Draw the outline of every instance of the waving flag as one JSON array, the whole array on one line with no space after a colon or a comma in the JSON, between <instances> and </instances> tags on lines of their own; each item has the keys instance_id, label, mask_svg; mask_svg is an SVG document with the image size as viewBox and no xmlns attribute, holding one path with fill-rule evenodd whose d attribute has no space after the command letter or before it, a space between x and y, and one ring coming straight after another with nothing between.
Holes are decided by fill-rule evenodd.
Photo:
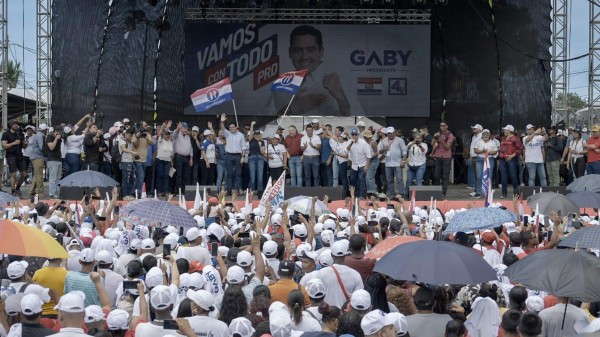
<instances>
[{"instance_id":1,"label":"waving flag","mask_svg":"<svg viewBox=\"0 0 600 337\"><path fill-rule=\"evenodd\" d=\"M299 90L303 80L307 73L307 69L304 70L288 72L280 75L278 79L274 81L271 90L276 91L286 92L292 94L296 94Z\"/></svg>"},{"instance_id":2,"label":"waving flag","mask_svg":"<svg viewBox=\"0 0 600 337\"><path fill-rule=\"evenodd\" d=\"M269 192L269 196L268 200L273 208L280 207L284 201L284 197L285 179L286 171L283 172L278 179L272 186Z\"/></svg>"},{"instance_id":3,"label":"waving flag","mask_svg":"<svg viewBox=\"0 0 600 337\"><path fill-rule=\"evenodd\" d=\"M491 180L491 175L489 161L489 157L486 151L484 159L484 163L482 177L482 186L481 190L484 197L485 203L485 207L489 207L490 204L493 203L493 192L491 188L492 187Z\"/></svg>"},{"instance_id":4,"label":"waving flag","mask_svg":"<svg viewBox=\"0 0 600 337\"><path fill-rule=\"evenodd\" d=\"M202 112L227 101L233 100L232 88L230 82L229 78L226 78L210 86L200 89L196 91L190 96L196 112Z\"/></svg>"},{"instance_id":5,"label":"waving flag","mask_svg":"<svg viewBox=\"0 0 600 337\"><path fill-rule=\"evenodd\" d=\"M268 200L269 198L272 187L272 180L270 176L269 179L260 201L259 204L263 206L263 207L267 205L268 202L271 202Z\"/></svg>"},{"instance_id":6,"label":"waving flag","mask_svg":"<svg viewBox=\"0 0 600 337\"><path fill-rule=\"evenodd\" d=\"M194 204L194 208L196 211L200 209L203 201L200 195L200 192L199 185L197 182L195 197Z\"/></svg>"}]
</instances>

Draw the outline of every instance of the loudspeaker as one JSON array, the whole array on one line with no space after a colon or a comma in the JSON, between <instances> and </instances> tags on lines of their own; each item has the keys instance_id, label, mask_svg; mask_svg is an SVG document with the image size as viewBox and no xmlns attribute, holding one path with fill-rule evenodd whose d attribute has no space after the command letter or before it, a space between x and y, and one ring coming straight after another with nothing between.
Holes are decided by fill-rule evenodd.
<instances>
[{"instance_id":1,"label":"loudspeaker","mask_svg":"<svg viewBox=\"0 0 600 337\"><path fill-rule=\"evenodd\" d=\"M196 185L186 185L185 187L185 191L182 191L185 197L186 201L190 201L195 199L196 189ZM207 196L217 196L219 191L216 185L210 185L202 186L201 184L200 189L200 196L203 197L204 186L207 190Z\"/></svg>"},{"instance_id":2,"label":"loudspeaker","mask_svg":"<svg viewBox=\"0 0 600 337\"><path fill-rule=\"evenodd\" d=\"M538 193L540 192L540 187L538 186L521 186L519 189L522 194L523 192L523 198L526 199L530 196L533 195L533 192ZM541 187L541 191L544 192L554 192L565 195L569 193L569 192L566 187L567 186L552 186L548 187Z\"/></svg>"},{"instance_id":3,"label":"loudspeaker","mask_svg":"<svg viewBox=\"0 0 600 337\"><path fill-rule=\"evenodd\" d=\"M297 187L285 186L285 199L303 195L306 196L316 196L322 199L326 194L329 198L329 200L343 200L345 197L343 193L343 186L333 187Z\"/></svg>"},{"instance_id":4,"label":"loudspeaker","mask_svg":"<svg viewBox=\"0 0 600 337\"><path fill-rule=\"evenodd\" d=\"M78 200L78 201L82 199L84 195L93 195L95 188L87 187L89 188L73 187L69 187L65 186L60 188L60 198L63 200ZM106 199L106 194L107 192L111 198L112 191L112 187L99 187L100 193L102 199ZM118 188L120 192L120 187L118 187Z\"/></svg>"},{"instance_id":5,"label":"loudspeaker","mask_svg":"<svg viewBox=\"0 0 600 337\"><path fill-rule=\"evenodd\" d=\"M416 189L415 201L424 201L431 200L432 197L437 200L443 200L442 191L442 186L418 186L410 186L409 197L410 199L412 196L412 191Z\"/></svg>"}]
</instances>

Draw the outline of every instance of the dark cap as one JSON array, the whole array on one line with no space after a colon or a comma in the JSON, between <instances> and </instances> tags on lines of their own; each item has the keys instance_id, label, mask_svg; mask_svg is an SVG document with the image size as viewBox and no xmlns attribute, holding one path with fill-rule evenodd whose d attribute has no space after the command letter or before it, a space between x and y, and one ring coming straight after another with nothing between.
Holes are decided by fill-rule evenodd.
<instances>
[{"instance_id":1,"label":"dark cap","mask_svg":"<svg viewBox=\"0 0 600 337\"><path fill-rule=\"evenodd\" d=\"M227 256L227 266L229 267L233 266L237 264L237 256L240 251L241 251L240 248L236 247L233 247L229 249Z\"/></svg>"},{"instance_id":2,"label":"dark cap","mask_svg":"<svg viewBox=\"0 0 600 337\"><path fill-rule=\"evenodd\" d=\"M523 237L521 233L517 232L513 232L508 235L511 243L519 243L519 244L523 242Z\"/></svg>"},{"instance_id":3,"label":"dark cap","mask_svg":"<svg viewBox=\"0 0 600 337\"><path fill-rule=\"evenodd\" d=\"M414 298L414 302L417 306L418 307L430 307L433 305L434 299L434 293L432 289L425 287L420 287L416 292Z\"/></svg>"},{"instance_id":4,"label":"dark cap","mask_svg":"<svg viewBox=\"0 0 600 337\"><path fill-rule=\"evenodd\" d=\"M260 135L261 133L261 131L259 130L254 130L254 135Z\"/></svg>"},{"instance_id":5,"label":"dark cap","mask_svg":"<svg viewBox=\"0 0 600 337\"><path fill-rule=\"evenodd\" d=\"M279 267L279 272L283 272L293 274L295 271L295 263L291 260L284 260L280 262Z\"/></svg>"},{"instance_id":6,"label":"dark cap","mask_svg":"<svg viewBox=\"0 0 600 337\"><path fill-rule=\"evenodd\" d=\"M286 129L281 126L280 127L279 125L278 130L284 130Z\"/></svg>"}]
</instances>

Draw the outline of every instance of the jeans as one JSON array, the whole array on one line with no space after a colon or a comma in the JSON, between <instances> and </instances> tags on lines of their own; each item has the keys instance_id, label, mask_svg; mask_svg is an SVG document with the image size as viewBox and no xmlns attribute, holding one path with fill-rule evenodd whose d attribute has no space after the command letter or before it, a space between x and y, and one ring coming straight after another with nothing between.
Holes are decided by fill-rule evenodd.
<instances>
[{"instance_id":1,"label":"jeans","mask_svg":"<svg viewBox=\"0 0 600 337\"><path fill-rule=\"evenodd\" d=\"M155 168L155 163L152 165L147 165L146 163L145 169L145 173L144 182L146 185L146 190L148 195L154 191L156 187L155 186Z\"/></svg>"},{"instance_id":2,"label":"jeans","mask_svg":"<svg viewBox=\"0 0 600 337\"><path fill-rule=\"evenodd\" d=\"M387 195L393 197L397 194L403 195L404 193L403 174L401 165L396 167L386 167L385 172L386 170L387 190ZM397 178L398 184L398 192L394 192L396 191L394 185Z\"/></svg>"},{"instance_id":3,"label":"jeans","mask_svg":"<svg viewBox=\"0 0 600 337\"><path fill-rule=\"evenodd\" d=\"M33 168L33 181L30 194L33 195L37 193L42 195L43 191L43 175L44 163L44 159L40 158L31 160Z\"/></svg>"},{"instance_id":4,"label":"jeans","mask_svg":"<svg viewBox=\"0 0 600 337\"><path fill-rule=\"evenodd\" d=\"M588 175L589 174L600 174L600 161L594 161L596 162L587 163L586 170Z\"/></svg>"},{"instance_id":5,"label":"jeans","mask_svg":"<svg viewBox=\"0 0 600 337\"><path fill-rule=\"evenodd\" d=\"M302 161L300 156L292 156L288 161L289 171L290 169L291 186L296 187L302 187L303 185L302 168Z\"/></svg>"},{"instance_id":6,"label":"jeans","mask_svg":"<svg viewBox=\"0 0 600 337\"><path fill-rule=\"evenodd\" d=\"M143 186L145 174L145 170L146 166L145 162L134 162L135 174L135 185L134 187L137 192L139 197L141 197L141 194Z\"/></svg>"},{"instance_id":7,"label":"jeans","mask_svg":"<svg viewBox=\"0 0 600 337\"><path fill-rule=\"evenodd\" d=\"M47 164L48 171L49 189L49 195L55 197L59 196L57 195L58 181L60 180L62 171L62 161L48 161Z\"/></svg>"},{"instance_id":8,"label":"jeans","mask_svg":"<svg viewBox=\"0 0 600 337\"><path fill-rule=\"evenodd\" d=\"M252 155L248 157L249 172L250 178L249 189L262 193L264 187L263 182L263 174L265 161L261 155Z\"/></svg>"},{"instance_id":9,"label":"jeans","mask_svg":"<svg viewBox=\"0 0 600 337\"><path fill-rule=\"evenodd\" d=\"M196 186L196 184L200 182L199 175L199 174L201 170L201 164L205 164L203 160L200 160L200 163L196 163L194 159L193 165L190 170L191 171L190 180L190 185L192 185Z\"/></svg>"},{"instance_id":10,"label":"jeans","mask_svg":"<svg viewBox=\"0 0 600 337\"><path fill-rule=\"evenodd\" d=\"M119 165L121 172L122 179L121 184L121 188L122 196L124 197L128 196L132 196L134 192L134 171L135 171L133 162L122 162Z\"/></svg>"},{"instance_id":11,"label":"jeans","mask_svg":"<svg viewBox=\"0 0 600 337\"><path fill-rule=\"evenodd\" d=\"M85 170L98 171L99 171L100 167L98 163L92 163L88 162L83 166L85 166Z\"/></svg>"},{"instance_id":12,"label":"jeans","mask_svg":"<svg viewBox=\"0 0 600 337\"><path fill-rule=\"evenodd\" d=\"M355 197L362 198L366 198L366 173L363 167L358 167L357 170L352 169L350 176L351 184L355 189Z\"/></svg>"},{"instance_id":13,"label":"jeans","mask_svg":"<svg viewBox=\"0 0 600 337\"><path fill-rule=\"evenodd\" d=\"M189 182L190 178L190 172L189 157L175 154L174 158L175 178L175 189L181 188L183 192L185 189L185 185Z\"/></svg>"},{"instance_id":14,"label":"jeans","mask_svg":"<svg viewBox=\"0 0 600 337\"><path fill-rule=\"evenodd\" d=\"M170 183L169 171L171 166L171 162L163 160L157 159L156 163L157 185L157 193L165 194L170 192L170 186L169 181Z\"/></svg>"},{"instance_id":15,"label":"jeans","mask_svg":"<svg viewBox=\"0 0 600 337\"><path fill-rule=\"evenodd\" d=\"M476 158L472 158L468 160L467 161L468 176L467 185L468 187L472 187L476 188L477 175L475 174L479 171L476 170Z\"/></svg>"},{"instance_id":16,"label":"jeans","mask_svg":"<svg viewBox=\"0 0 600 337\"><path fill-rule=\"evenodd\" d=\"M447 190L449 179L450 169L452 158L435 158L435 168L434 175L435 185L442 185L442 193L445 197Z\"/></svg>"},{"instance_id":17,"label":"jeans","mask_svg":"<svg viewBox=\"0 0 600 337\"><path fill-rule=\"evenodd\" d=\"M327 165L327 163L325 162L321 162L320 164L320 168L321 186L325 186L329 187L333 186L333 170L332 165Z\"/></svg>"},{"instance_id":18,"label":"jeans","mask_svg":"<svg viewBox=\"0 0 600 337\"><path fill-rule=\"evenodd\" d=\"M219 160L218 159L216 168L217 170L217 178L216 183L217 189L219 192L221 191L223 182L226 177L226 167L225 160Z\"/></svg>"},{"instance_id":19,"label":"jeans","mask_svg":"<svg viewBox=\"0 0 600 337\"><path fill-rule=\"evenodd\" d=\"M414 179L415 181L416 186L421 186L422 184L423 175L424 175L426 168L426 164L421 164L423 165L415 166L408 166L407 173L406 189L405 193L408 194L410 193L410 187Z\"/></svg>"},{"instance_id":20,"label":"jeans","mask_svg":"<svg viewBox=\"0 0 600 337\"><path fill-rule=\"evenodd\" d=\"M547 167L548 173L549 186L559 186L560 184L560 160L555 160L553 161L549 161L546 163Z\"/></svg>"},{"instance_id":21,"label":"jeans","mask_svg":"<svg viewBox=\"0 0 600 337\"><path fill-rule=\"evenodd\" d=\"M370 194L376 194L377 192L377 186L375 177L379 164L379 158L376 157L371 159L369 166L369 168L366 174L366 185L367 193Z\"/></svg>"},{"instance_id":22,"label":"jeans","mask_svg":"<svg viewBox=\"0 0 600 337\"><path fill-rule=\"evenodd\" d=\"M519 194L519 159L516 157L509 161L503 158L499 158L499 165L501 178L502 192L502 196L505 197L507 196L507 191L508 179L510 175L510 177L513 188L513 194Z\"/></svg>"},{"instance_id":23,"label":"jeans","mask_svg":"<svg viewBox=\"0 0 600 337\"><path fill-rule=\"evenodd\" d=\"M528 171L529 177L528 182L528 186L535 186L536 174L539 178L540 182L540 186L545 187L547 186L545 170L544 165L544 163L531 163L527 162L529 163L525 163Z\"/></svg>"},{"instance_id":24,"label":"jeans","mask_svg":"<svg viewBox=\"0 0 600 337\"><path fill-rule=\"evenodd\" d=\"M332 160L332 185L330 186L337 187L339 184L339 163L337 157L338 156L334 156Z\"/></svg>"},{"instance_id":25,"label":"jeans","mask_svg":"<svg viewBox=\"0 0 600 337\"><path fill-rule=\"evenodd\" d=\"M204 159L200 160L200 180L199 178L200 185L204 186L208 185L212 185L214 184L216 168L216 164L214 163L209 163L209 167L206 167L206 162Z\"/></svg>"},{"instance_id":26,"label":"jeans","mask_svg":"<svg viewBox=\"0 0 600 337\"><path fill-rule=\"evenodd\" d=\"M65 175L69 175L73 173L77 172L81 170L81 156L80 154L72 153L67 153L65 157L65 160L67 164L68 169Z\"/></svg>"},{"instance_id":27,"label":"jeans","mask_svg":"<svg viewBox=\"0 0 600 337\"><path fill-rule=\"evenodd\" d=\"M482 178L484 165L484 158L482 157L477 157L476 160L476 172L477 176L476 183L476 193L481 194L483 194L482 186L483 182ZM493 158L489 158L489 176L490 184L493 180L494 164Z\"/></svg>"},{"instance_id":28,"label":"jeans","mask_svg":"<svg viewBox=\"0 0 600 337\"><path fill-rule=\"evenodd\" d=\"M307 187L316 187L320 186L320 173L319 175L320 167L320 156L311 157L305 156L303 160L303 168L305 176L305 183ZM311 177L312 179L312 186L311 183Z\"/></svg>"},{"instance_id":29,"label":"jeans","mask_svg":"<svg viewBox=\"0 0 600 337\"><path fill-rule=\"evenodd\" d=\"M226 188L228 192L231 192L232 188L237 190L241 190L242 179L241 156L240 154L226 154L226 160L227 176L226 183L227 187Z\"/></svg>"},{"instance_id":30,"label":"jeans","mask_svg":"<svg viewBox=\"0 0 600 337\"><path fill-rule=\"evenodd\" d=\"M344 161L346 162L340 163L338 164L339 172L339 177L343 186L344 196L348 193L349 189L348 172L348 161Z\"/></svg>"},{"instance_id":31,"label":"jeans","mask_svg":"<svg viewBox=\"0 0 600 337\"><path fill-rule=\"evenodd\" d=\"M113 177L112 170L112 165L110 162L106 161L105 160L102 164L102 173L103 173L108 176L112 178Z\"/></svg>"}]
</instances>

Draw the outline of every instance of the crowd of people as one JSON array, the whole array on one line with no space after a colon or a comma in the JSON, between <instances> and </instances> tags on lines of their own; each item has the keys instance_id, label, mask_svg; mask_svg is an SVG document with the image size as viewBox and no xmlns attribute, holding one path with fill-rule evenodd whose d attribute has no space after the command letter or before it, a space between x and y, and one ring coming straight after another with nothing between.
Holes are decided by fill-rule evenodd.
<instances>
[{"instance_id":1,"label":"crowd of people","mask_svg":"<svg viewBox=\"0 0 600 337\"><path fill-rule=\"evenodd\" d=\"M132 198L141 194L145 182L147 192L155 191L162 196L189 185L217 186L217 191L224 187L230 195L235 189L240 195L248 189L261 196L269 177L275 180L284 172L289 175L288 181L290 186L342 186L344 195L348 195L350 186L355 187L358 197L408 195L412 185L440 185L445 198L450 180L451 162L460 156L460 166L467 167L467 188L472 189L470 197L481 198L484 158L488 156L494 188L501 184L501 198L520 193L519 186L562 186L585 174L600 172L600 125L593 126L591 137L585 129L570 128L562 131L553 126L547 129L529 124L521 135L512 125L506 125L498 135L476 123L472 128L471 141L466 145L450 131L447 122L441 122L437 131L431 133L428 126L412 129L406 138L402 131L391 126L376 129L362 121L351 127L333 126L314 119L302 127L291 125L286 129L279 126L275 134L267 135L253 123L242 127L231 122L224 113L216 130L210 121L205 127L191 126L184 122L173 124L170 120L156 126L143 122L131 124L128 118L116 122L105 132L96 126L94 117L87 115L73 125L65 123L52 127L42 123L38 128L28 125L22 131L19 123L13 121L2 135L2 154L8 167L11 192L22 198L20 188L25 181L31 181L30 195L43 193L44 176L48 177L50 198L58 197L58 182L60 178L83 169L99 170L121 183L123 198ZM513 187L510 195L508 191L509 182Z\"/></svg>"},{"instance_id":2,"label":"crowd of people","mask_svg":"<svg viewBox=\"0 0 600 337\"><path fill-rule=\"evenodd\" d=\"M225 189L218 197L211 197L198 208L188 210L196 220L186 228L167 226L150 228L121 217L114 210L120 203L118 190L114 189L110 200L101 200L99 190L94 191L98 197L76 203L65 202L12 205L5 210L8 218L40 228L60 242L69 254L69 259L3 256L1 269L0 336L144 336L318 337L339 336L370 337L501 336L542 337L575 336L596 326L600 303L580 303L513 283L502 274L508 266L536 251L555 248L561 239L579 227L566 226L568 220L555 213L539 219L540 226L514 221L491 230L443 234L444 227L461 209L443 213L437 209L412 207L398 195L399 202L382 203L375 197L353 206L352 200L331 214L315 215L317 197L313 197L311 210L306 214L295 212L284 204L281 208L243 206L225 196ZM397 236L417 236L425 240L443 240L470 247L498 272L498 279L482 284L454 285L433 285L394 279L373 271L376 261L364 255L383 240ZM583 226L598 225L598 219L583 215L576 220ZM518 214L518 198L513 198L513 209ZM349 188L353 198L355 189Z\"/></svg>"}]
</instances>

